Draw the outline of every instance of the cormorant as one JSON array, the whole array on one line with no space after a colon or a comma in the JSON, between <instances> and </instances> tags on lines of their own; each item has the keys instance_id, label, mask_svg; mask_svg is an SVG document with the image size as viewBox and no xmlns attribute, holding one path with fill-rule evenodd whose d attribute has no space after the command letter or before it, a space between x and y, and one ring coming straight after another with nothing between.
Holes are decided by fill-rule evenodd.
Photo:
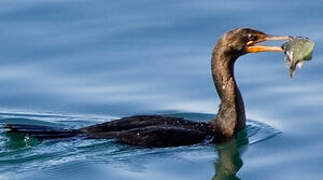
<instances>
[{"instance_id":1,"label":"cormorant","mask_svg":"<svg viewBox=\"0 0 323 180\"><path fill-rule=\"evenodd\" d=\"M215 143L222 142L231 138L239 131L245 127L246 118L243 100L234 77L234 64L239 57L245 54L250 53L273 51L283 52L281 47L257 45L260 42L272 40L290 40L291 36L274 36L266 34L260 31L248 28L237 28L224 33L217 43L212 53L211 64L211 70L214 83L221 101L217 115L214 119L209 122L197 122L186 120L182 118L169 117L157 115L144 115L127 117L99 124L72 130L52 127L28 125L16 124L4 124L9 132L19 132L24 133L30 136L42 139L57 138L64 138L78 136L89 138L107 139L114 138L120 142L133 145L153 147L164 147L171 146L190 145L202 142L207 139L211 140Z\"/></svg>"}]
</instances>

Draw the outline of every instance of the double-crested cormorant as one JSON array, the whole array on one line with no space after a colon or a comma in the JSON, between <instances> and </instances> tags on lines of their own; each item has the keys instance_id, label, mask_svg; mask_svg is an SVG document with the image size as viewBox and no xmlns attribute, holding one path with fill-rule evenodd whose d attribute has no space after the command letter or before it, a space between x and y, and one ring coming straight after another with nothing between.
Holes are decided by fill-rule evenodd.
<instances>
[{"instance_id":1,"label":"double-crested cormorant","mask_svg":"<svg viewBox=\"0 0 323 180\"><path fill-rule=\"evenodd\" d=\"M237 28L224 33L217 43L212 54L211 66L212 74L215 86L221 101L217 115L211 122L193 122L182 118L168 117L156 115L146 116L133 116L82 128L70 130L51 127L13 124L6 124L5 127L9 129L8 132L20 132L25 133L32 137L37 137L42 139L55 138L63 138L77 136L82 136L88 138L114 138L123 143L134 145L157 147L188 145L202 142L206 139L210 139L214 142L220 142L232 138L237 132L245 127L246 118L244 104L238 87L234 77L234 64L238 57L248 53L253 53L271 51L283 51L281 47L277 47L258 45L255 43L272 40L289 40L290 36L272 36L256 30L248 28Z\"/></svg>"}]
</instances>

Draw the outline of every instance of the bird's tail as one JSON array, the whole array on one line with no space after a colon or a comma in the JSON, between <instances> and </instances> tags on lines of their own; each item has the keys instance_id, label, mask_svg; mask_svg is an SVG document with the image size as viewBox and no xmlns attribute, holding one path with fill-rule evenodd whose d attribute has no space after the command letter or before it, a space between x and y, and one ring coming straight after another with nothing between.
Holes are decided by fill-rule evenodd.
<instances>
[{"instance_id":1,"label":"bird's tail","mask_svg":"<svg viewBox=\"0 0 323 180\"><path fill-rule=\"evenodd\" d=\"M4 128L7 129L7 133L22 133L28 135L28 136L37 138L42 139L53 139L68 138L82 135L81 131L74 129L67 129L43 125L37 125L17 124L3 124Z\"/></svg>"}]
</instances>

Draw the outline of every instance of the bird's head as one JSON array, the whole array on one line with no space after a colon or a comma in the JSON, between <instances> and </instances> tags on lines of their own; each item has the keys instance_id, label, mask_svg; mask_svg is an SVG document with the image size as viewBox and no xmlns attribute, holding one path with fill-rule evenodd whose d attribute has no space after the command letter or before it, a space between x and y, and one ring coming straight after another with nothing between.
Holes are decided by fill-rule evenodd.
<instances>
[{"instance_id":1,"label":"bird's head","mask_svg":"<svg viewBox=\"0 0 323 180\"><path fill-rule=\"evenodd\" d=\"M229 53L233 53L233 52L239 55L239 56L244 54L251 53L265 52L272 51L283 51L282 47L276 46L271 46L259 45L258 43L266 41L279 40L289 40L293 38L290 36L275 36L266 34L260 31L248 28L238 28L229 31L224 34L221 39L222 43L226 49Z\"/></svg>"}]
</instances>

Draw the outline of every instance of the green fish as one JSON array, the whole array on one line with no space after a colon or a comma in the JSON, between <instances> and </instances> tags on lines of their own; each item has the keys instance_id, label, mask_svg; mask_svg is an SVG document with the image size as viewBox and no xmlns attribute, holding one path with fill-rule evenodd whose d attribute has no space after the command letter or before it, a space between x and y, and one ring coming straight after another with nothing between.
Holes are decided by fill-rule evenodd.
<instances>
[{"instance_id":1,"label":"green fish","mask_svg":"<svg viewBox=\"0 0 323 180\"><path fill-rule=\"evenodd\" d=\"M289 69L290 71L290 78L293 78L294 72L296 68L296 67L301 68L304 62L304 61L308 61L312 59L312 54L314 46L314 42L309 39L309 38L301 36L298 36L286 42L282 45L282 49L284 50L285 56L285 63Z\"/></svg>"}]
</instances>

